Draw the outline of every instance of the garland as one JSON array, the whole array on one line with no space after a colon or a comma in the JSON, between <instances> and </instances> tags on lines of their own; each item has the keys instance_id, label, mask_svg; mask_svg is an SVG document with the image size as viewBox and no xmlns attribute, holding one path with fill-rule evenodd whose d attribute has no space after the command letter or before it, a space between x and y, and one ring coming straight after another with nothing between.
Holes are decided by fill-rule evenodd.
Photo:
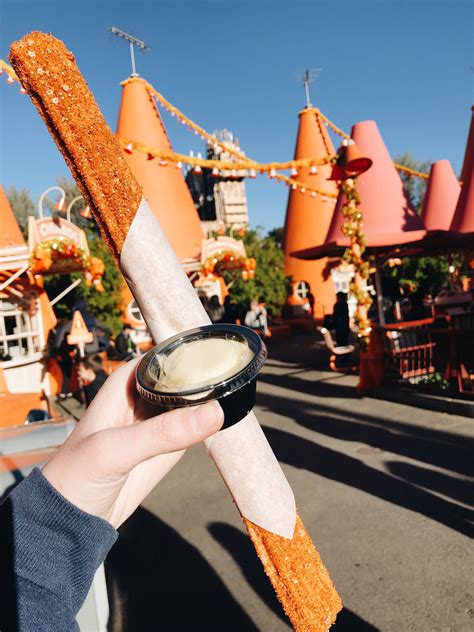
<instances>
[{"instance_id":1,"label":"garland","mask_svg":"<svg viewBox=\"0 0 474 632\"><path fill-rule=\"evenodd\" d=\"M344 221L341 232L351 241L351 246L346 249L343 259L354 267L355 275L349 286L350 293L355 296L357 303L355 318L359 337L364 348L368 346L371 326L367 313L372 303L372 299L366 288L369 277L369 262L363 259L363 255L366 249L365 236L362 229L363 225L363 217L360 207L360 197L356 187L356 178L350 178L340 182L340 186L345 195L346 200L342 210Z\"/></svg>"},{"instance_id":2,"label":"garland","mask_svg":"<svg viewBox=\"0 0 474 632\"><path fill-rule=\"evenodd\" d=\"M227 251L223 250L213 254L204 261L201 267L201 271L204 276L213 274L217 267L223 264L226 269L242 268L242 276L243 280L246 280L254 278L256 266L256 260L253 258L243 258L233 251Z\"/></svg>"},{"instance_id":3,"label":"garland","mask_svg":"<svg viewBox=\"0 0 474 632\"><path fill-rule=\"evenodd\" d=\"M48 272L53 266L55 262L59 261L72 260L77 267L83 269L85 282L87 287L93 286L97 291L104 292L105 289L102 283L102 277L105 271L105 266L101 258L88 256L84 248L78 245L68 238L63 236L59 236L39 243L36 246L30 258L30 269L37 279L43 274Z\"/></svg>"},{"instance_id":4,"label":"garland","mask_svg":"<svg viewBox=\"0 0 474 632\"><path fill-rule=\"evenodd\" d=\"M39 243L36 246L31 256L31 268L34 274L46 272L52 267L55 261L68 260L74 260L77 265L83 268L89 268L89 258L84 248L76 245L73 241L63 236L59 236Z\"/></svg>"}]
</instances>

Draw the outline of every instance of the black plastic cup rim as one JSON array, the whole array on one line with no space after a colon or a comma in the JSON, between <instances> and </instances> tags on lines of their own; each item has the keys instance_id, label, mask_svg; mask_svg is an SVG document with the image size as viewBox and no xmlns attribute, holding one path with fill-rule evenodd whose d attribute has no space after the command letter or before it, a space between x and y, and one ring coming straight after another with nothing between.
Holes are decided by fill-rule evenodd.
<instances>
[{"instance_id":1,"label":"black plastic cup rim","mask_svg":"<svg viewBox=\"0 0 474 632\"><path fill-rule=\"evenodd\" d=\"M136 384L139 394L146 400L168 409L198 405L213 400L220 400L233 394L255 380L267 357L266 347L258 334L251 329L243 326L231 324L213 324L192 329L178 334L164 341L147 352L139 363L136 370ZM156 386L159 381L159 369L157 358L161 355L167 355L183 344L209 338L222 338L246 343L252 352L252 357L248 363L234 374L224 380L213 383L206 382L194 386L186 390L161 390Z\"/></svg>"}]
</instances>

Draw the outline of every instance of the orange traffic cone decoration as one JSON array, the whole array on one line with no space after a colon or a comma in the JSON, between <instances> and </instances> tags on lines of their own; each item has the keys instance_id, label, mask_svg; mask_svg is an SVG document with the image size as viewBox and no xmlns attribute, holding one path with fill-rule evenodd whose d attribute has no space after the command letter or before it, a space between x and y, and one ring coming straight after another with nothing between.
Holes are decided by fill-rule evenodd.
<instances>
[{"instance_id":1,"label":"orange traffic cone decoration","mask_svg":"<svg viewBox=\"0 0 474 632\"><path fill-rule=\"evenodd\" d=\"M188 259L199 261L201 246L204 235L198 214L182 173L176 164L170 162L160 165L158 160L148 160L147 154L124 147L125 157L134 175L142 187L149 204L177 255L181 260ZM117 128L118 136L152 147L165 154L172 154L172 147L159 112L147 88L147 82L142 78L136 77L124 83Z\"/></svg>"},{"instance_id":2,"label":"orange traffic cone decoration","mask_svg":"<svg viewBox=\"0 0 474 632\"><path fill-rule=\"evenodd\" d=\"M284 250L285 256L284 265L285 275L292 277L293 282L305 281L310 284L315 301L314 318L323 318L325 314L331 313L335 302L335 291L331 276L326 274L327 258L320 261L304 261L291 256L291 253L299 249L307 248L316 242L323 243L330 224L336 200L330 196L328 203L324 201L321 195L314 196L301 194L308 188L316 188L334 195L338 191L336 183L327 180L331 173L330 163L319 166L316 170L310 167L298 168L298 181L305 185L298 190L296 183L290 189L284 229ZM336 153L327 131L315 108L306 108L299 113L299 126L294 159L311 159L318 161Z\"/></svg>"},{"instance_id":3,"label":"orange traffic cone decoration","mask_svg":"<svg viewBox=\"0 0 474 632\"><path fill-rule=\"evenodd\" d=\"M76 310L73 315L72 324L70 333L67 337L68 344L73 345L77 345L79 349L82 358L84 355L84 345L93 342L93 336L92 332L89 332L86 326L80 311Z\"/></svg>"},{"instance_id":4,"label":"orange traffic cone decoration","mask_svg":"<svg viewBox=\"0 0 474 632\"><path fill-rule=\"evenodd\" d=\"M332 173L328 180L342 180L359 176L370 168L373 162L370 158L363 156L355 143L352 139L345 139L341 145L338 151L336 162L333 166Z\"/></svg>"}]
</instances>

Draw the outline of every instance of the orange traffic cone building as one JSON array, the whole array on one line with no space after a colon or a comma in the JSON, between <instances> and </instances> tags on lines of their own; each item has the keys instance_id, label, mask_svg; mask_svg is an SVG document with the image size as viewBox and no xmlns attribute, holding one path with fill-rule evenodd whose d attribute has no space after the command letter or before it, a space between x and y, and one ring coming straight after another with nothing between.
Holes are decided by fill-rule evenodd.
<instances>
[{"instance_id":1,"label":"orange traffic cone building","mask_svg":"<svg viewBox=\"0 0 474 632\"><path fill-rule=\"evenodd\" d=\"M449 231L461 188L449 160L439 160L431 165L430 174L424 199L422 213L422 219L427 230L432 231L440 230Z\"/></svg>"},{"instance_id":2,"label":"orange traffic cone building","mask_svg":"<svg viewBox=\"0 0 474 632\"><path fill-rule=\"evenodd\" d=\"M133 173L142 187L145 196L178 257L184 262L193 260L198 262L201 250L201 243L204 236L199 217L181 170L177 168L175 163L162 161L158 158L150 159L146 154L124 147L124 155ZM155 103L147 88L147 83L143 78L135 77L123 83L123 91L117 127L117 136L166 152L172 152L172 147L162 120Z\"/></svg>"},{"instance_id":3,"label":"orange traffic cone building","mask_svg":"<svg viewBox=\"0 0 474 632\"><path fill-rule=\"evenodd\" d=\"M474 106L472 106L471 113L471 122L461 174L462 188L456 208L451 226L451 230L463 234L469 234L474 233Z\"/></svg>"},{"instance_id":4,"label":"orange traffic cone building","mask_svg":"<svg viewBox=\"0 0 474 632\"><path fill-rule=\"evenodd\" d=\"M321 318L326 314L331 313L335 302L335 291L331 276L327 272L327 258L317 261L306 261L293 257L290 253L324 242L335 207L335 199L331 197L326 199L319 195L312 197L309 192L304 193L299 189L292 189L289 194L284 231L285 274L292 277L293 282L304 281L309 283L315 300L314 309L314 318ZM317 160L335 154L334 147L324 124L315 108L309 107L299 112L299 124L295 152L295 159L312 158ZM295 178L305 185L336 195L338 191L336 183L327 179L331 176L332 168L330 164L317 166L317 173L309 168L301 168Z\"/></svg>"}]
</instances>

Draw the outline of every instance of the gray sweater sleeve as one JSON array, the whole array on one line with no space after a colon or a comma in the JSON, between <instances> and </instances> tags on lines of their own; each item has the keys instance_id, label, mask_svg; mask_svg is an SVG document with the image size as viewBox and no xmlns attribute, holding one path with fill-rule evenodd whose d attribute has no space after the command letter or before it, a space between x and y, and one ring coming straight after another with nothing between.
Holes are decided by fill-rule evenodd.
<instances>
[{"instance_id":1,"label":"gray sweater sleeve","mask_svg":"<svg viewBox=\"0 0 474 632\"><path fill-rule=\"evenodd\" d=\"M84 601L92 582L95 572L118 537L117 531L106 521L82 511L68 501L51 486L39 469L35 470L11 492L0 506L0 632L15 630L23 632L63 631L78 630L75 618Z\"/></svg>"}]
</instances>

